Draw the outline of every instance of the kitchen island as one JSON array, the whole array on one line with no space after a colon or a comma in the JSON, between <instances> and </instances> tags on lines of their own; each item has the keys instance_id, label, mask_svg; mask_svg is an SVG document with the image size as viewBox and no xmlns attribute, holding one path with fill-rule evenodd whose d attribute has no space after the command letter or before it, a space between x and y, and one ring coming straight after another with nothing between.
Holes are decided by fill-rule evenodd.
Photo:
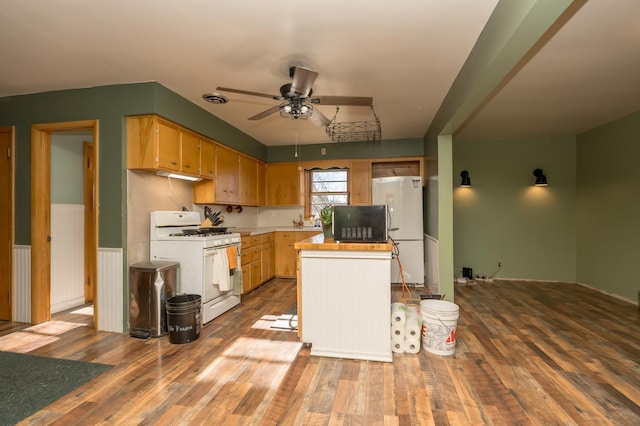
<instances>
[{"instance_id":1,"label":"kitchen island","mask_svg":"<svg viewBox=\"0 0 640 426\"><path fill-rule=\"evenodd\" d=\"M390 331L390 305L391 301L390 268L393 247L391 243L352 243L336 242L320 234L296 243L294 247L298 253L297 290L299 335L302 342L311 344L311 355L390 362L392 358Z\"/></svg>"}]
</instances>

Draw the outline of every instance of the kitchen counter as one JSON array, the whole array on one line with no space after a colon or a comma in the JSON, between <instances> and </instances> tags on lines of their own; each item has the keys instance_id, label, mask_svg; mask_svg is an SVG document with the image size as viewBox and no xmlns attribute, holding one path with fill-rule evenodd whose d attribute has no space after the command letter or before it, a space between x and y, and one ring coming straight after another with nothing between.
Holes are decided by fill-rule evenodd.
<instances>
[{"instance_id":1,"label":"kitchen counter","mask_svg":"<svg viewBox=\"0 0 640 426\"><path fill-rule=\"evenodd\" d=\"M298 319L299 335L302 342L311 344L310 355L392 362L390 323L391 285L390 280L390 269L393 247L392 243L338 243L320 234L295 243L294 247L298 252Z\"/></svg>"},{"instance_id":2,"label":"kitchen counter","mask_svg":"<svg viewBox=\"0 0 640 426\"><path fill-rule=\"evenodd\" d=\"M391 252L393 248L392 244L388 242L384 243L378 243L360 242L356 243L342 242L336 242L333 238L325 239L323 233L320 234L295 243L294 248L298 250L329 250L334 251L338 250L347 251L376 251Z\"/></svg>"},{"instance_id":3,"label":"kitchen counter","mask_svg":"<svg viewBox=\"0 0 640 426\"><path fill-rule=\"evenodd\" d=\"M242 236L246 236L259 235L266 233L273 232L298 232L317 231L322 234L322 228L314 227L309 227L297 228L290 226L268 226L266 227L247 227L231 228L230 231L233 232L238 233Z\"/></svg>"}]
</instances>

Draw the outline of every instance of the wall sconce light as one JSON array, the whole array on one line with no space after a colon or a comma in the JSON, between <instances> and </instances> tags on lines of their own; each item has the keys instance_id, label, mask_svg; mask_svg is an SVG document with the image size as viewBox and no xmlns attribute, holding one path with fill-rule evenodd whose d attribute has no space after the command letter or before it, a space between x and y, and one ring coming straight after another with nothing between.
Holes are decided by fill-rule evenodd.
<instances>
[{"instance_id":1,"label":"wall sconce light","mask_svg":"<svg viewBox=\"0 0 640 426\"><path fill-rule=\"evenodd\" d=\"M534 186L546 186L548 185L546 176L543 173L542 169L536 168L533 172L533 174L536 178Z\"/></svg>"},{"instance_id":2,"label":"wall sconce light","mask_svg":"<svg viewBox=\"0 0 640 426\"><path fill-rule=\"evenodd\" d=\"M462 180L460 186L461 187L471 187L471 183L469 175L469 172L465 170L463 170L460 174L461 178L462 176Z\"/></svg>"}]
</instances>

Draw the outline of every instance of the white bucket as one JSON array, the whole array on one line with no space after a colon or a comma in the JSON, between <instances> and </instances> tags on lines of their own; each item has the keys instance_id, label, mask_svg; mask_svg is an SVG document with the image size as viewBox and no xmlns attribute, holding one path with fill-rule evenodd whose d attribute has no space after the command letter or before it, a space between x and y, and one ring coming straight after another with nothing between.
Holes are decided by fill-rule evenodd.
<instances>
[{"instance_id":1,"label":"white bucket","mask_svg":"<svg viewBox=\"0 0 640 426\"><path fill-rule=\"evenodd\" d=\"M442 300L431 300L427 299L420 302L420 313L422 321L421 333L423 346L426 351L439 355L453 355L455 352L457 321L459 314L459 308L457 304Z\"/></svg>"}]
</instances>

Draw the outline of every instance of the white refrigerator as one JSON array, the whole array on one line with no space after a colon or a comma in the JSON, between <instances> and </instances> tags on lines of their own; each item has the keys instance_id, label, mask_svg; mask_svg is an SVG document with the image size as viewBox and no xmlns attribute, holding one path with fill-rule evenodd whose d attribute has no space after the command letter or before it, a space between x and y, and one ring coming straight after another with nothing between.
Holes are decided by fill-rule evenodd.
<instances>
[{"instance_id":1,"label":"white refrigerator","mask_svg":"<svg viewBox=\"0 0 640 426\"><path fill-rule=\"evenodd\" d=\"M372 205L383 204L388 205L389 223L389 234L397 245L398 255L407 284L411 283L424 286L424 258L423 209L422 184L420 176L393 176L395 177L372 178ZM394 258L391 264L391 283L402 283L398 261Z\"/></svg>"}]
</instances>

